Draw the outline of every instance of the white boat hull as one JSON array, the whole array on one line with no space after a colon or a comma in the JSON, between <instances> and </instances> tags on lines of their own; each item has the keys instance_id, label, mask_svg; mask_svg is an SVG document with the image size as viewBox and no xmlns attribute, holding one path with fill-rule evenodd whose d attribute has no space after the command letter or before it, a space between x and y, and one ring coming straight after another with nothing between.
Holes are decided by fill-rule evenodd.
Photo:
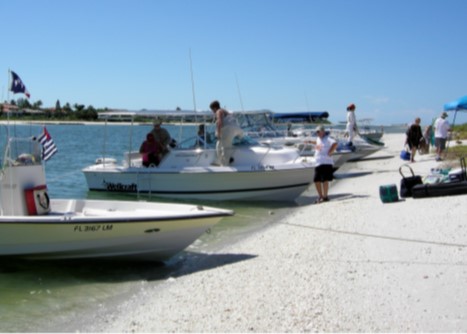
<instances>
[{"instance_id":1,"label":"white boat hull","mask_svg":"<svg viewBox=\"0 0 467 334\"><path fill-rule=\"evenodd\" d=\"M0 216L0 257L11 256L30 259L108 258L125 258L156 261L165 261L188 246L208 229L225 216L232 215L232 211L191 205L120 201L76 200L51 200L51 213L39 216Z\"/></svg>"},{"instance_id":2,"label":"white boat hull","mask_svg":"<svg viewBox=\"0 0 467 334\"><path fill-rule=\"evenodd\" d=\"M96 191L135 193L139 194L145 193L160 197L183 199L220 200L289 201L294 200L309 187L314 175L314 164L299 156L296 150L292 149L263 147L237 148L234 155L234 162L228 166L216 166L212 164L215 160L215 150L173 150L158 167L143 168L137 158L125 165L107 164L98 164L87 167L83 170L89 189Z\"/></svg>"}]
</instances>

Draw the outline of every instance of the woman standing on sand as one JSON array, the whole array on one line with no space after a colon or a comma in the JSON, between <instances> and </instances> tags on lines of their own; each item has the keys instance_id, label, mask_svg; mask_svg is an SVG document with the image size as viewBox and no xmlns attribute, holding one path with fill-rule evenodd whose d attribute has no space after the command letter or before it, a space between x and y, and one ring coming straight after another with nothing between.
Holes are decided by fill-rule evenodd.
<instances>
[{"instance_id":1,"label":"woman standing on sand","mask_svg":"<svg viewBox=\"0 0 467 334\"><path fill-rule=\"evenodd\" d=\"M324 202L328 202L329 200L328 194L329 184L333 179L333 168L334 162L332 156L337 147L337 142L326 134L324 127L321 125L316 128L317 136L316 141L311 141L315 146L315 155L316 165L314 179L315 186L319 196L315 203L318 204Z\"/></svg>"},{"instance_id":2,"label":"woman standing on sand","mask_svg":"<svg viewBox=\"0 0 467 334\"><path fill-rule=\"evenodd\" d=\"M409 147L411 151L411 162L415 162L414 158L416 153L416 151L420 146L420 142L423 137L422 132L420 125L421 120L418 116L414 122L408 129L406 133L406 143Z\"/></svg>"}]
</instances>

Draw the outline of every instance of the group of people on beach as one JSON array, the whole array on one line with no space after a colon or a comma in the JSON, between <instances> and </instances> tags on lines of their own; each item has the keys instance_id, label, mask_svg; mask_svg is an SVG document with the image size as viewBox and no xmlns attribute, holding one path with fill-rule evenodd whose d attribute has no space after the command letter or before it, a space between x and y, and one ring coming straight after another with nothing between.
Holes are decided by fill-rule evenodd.
<instances>
[{"instance_id":1,"label":"group of people on beach","mask_svg":"<svg viewBox=\"0 0 467 334\"><path fill-rule=\"evenodd\" d=\"M447 119L448 116L446 112L442 112L435 122L433 126L431 125L426 126L423 133L420 125L421 121L420 117L415 118L414 122L408 128L406 132L406 140L405 144L410 148L410 161L415 162L415 157L417 150L422 154L427 154L429 151L433 129L434 127L434 143L436 150L436 161L442 161L442 155L446 148L446 144L449 133L451 131L449 123Z\"/></svg>"},{"instance_id":2,"label":"group of people on beach","mask_svg":"<svg viewBox=\"0 0 467 334\"><path fill-rule=\"evenodd\" d=\"M318 194L317 204L329 201L328 192L330 183L334 178L334 164L332 156L338 146L337 141L326 133L325 128L321 125L316 128L317 139L311 141L315 146L315 156L316 167L313 181ZM215 136L217 140L216 147L217 159L212 165L226 166L234 162L232 154L233 138L243 136L243 131L237 124L233 116L226 110L220 106L220 102L216 100L209 105L215 116L216 125ZM143 162L144 166L158 165L173 141L168 131L161 127L162 120L156 119L154 123L154 127L141 146L140 152L143 156ZM418 116L406 131L406 142L411 152L411 162L415 162L415 156L417 149L422 154L428 153L432 134L432 125L427 126L422 134L421 120ZM447 137L450 130L449 123L446 119L448 114L443 112L434 124L434 132L436 152L436 160L440 161L446 146ZM346 128L347 146L353 146L354 137L358 132L355 114L356 106L352 102L347 108L347 121ZM203 124L201 124L198 131L197 144L201 146L207 140L211 141L210 137L205 134Z\"/></svg>"}]
</instances>

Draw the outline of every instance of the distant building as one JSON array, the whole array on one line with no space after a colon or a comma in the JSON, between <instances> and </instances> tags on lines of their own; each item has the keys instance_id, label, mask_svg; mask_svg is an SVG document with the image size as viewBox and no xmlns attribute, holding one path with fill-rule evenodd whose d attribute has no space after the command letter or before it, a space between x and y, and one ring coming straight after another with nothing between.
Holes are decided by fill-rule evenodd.
<instances>
[{"instance_id":1,"label":"distant building","mask_svg":"<svg viewBox=\"0 0 467 334\"><path fill-rule=\"evenodd\" d=\"M39 116L45 115L46 111L38 109L23 108L19 108L18 106L12 104L6 103L0 103L0 110L3 110L3 113L11 116L15 116L36 115L41 115Z\"/></svg>"}]
</instances>

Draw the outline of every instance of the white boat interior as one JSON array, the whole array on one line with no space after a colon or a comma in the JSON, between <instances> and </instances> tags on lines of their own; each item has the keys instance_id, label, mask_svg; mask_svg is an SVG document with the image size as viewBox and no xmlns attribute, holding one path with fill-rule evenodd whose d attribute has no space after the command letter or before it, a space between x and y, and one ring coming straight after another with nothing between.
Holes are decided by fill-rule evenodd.
<instances>
[{"instance_id":1,"label":"white boat interior","mask_svg":"<svg viewBox=\"0 0 467 334\"><path fill-rule=\"evenodd\" d=\"M297 148L301 156L313 157L314 153L314 145L309 141L316 141L315 129L316 125L305 127L293 128L292 123L288 123L280 128L271 122L273 116L272 112L265 110L260 111L238 112L234 113L239 123L248 136L266 144L279 146L283 145ZM349 146L345 137L345 131L330 128L329 133L338 143L338 147L333 156L334 160L334 166L338 168L348 161L356 161L381 149L382 145L377 145L374 143L370 143L364 138L355 137L353 142L353 146Z\"/></svg>"}]
</instances>

